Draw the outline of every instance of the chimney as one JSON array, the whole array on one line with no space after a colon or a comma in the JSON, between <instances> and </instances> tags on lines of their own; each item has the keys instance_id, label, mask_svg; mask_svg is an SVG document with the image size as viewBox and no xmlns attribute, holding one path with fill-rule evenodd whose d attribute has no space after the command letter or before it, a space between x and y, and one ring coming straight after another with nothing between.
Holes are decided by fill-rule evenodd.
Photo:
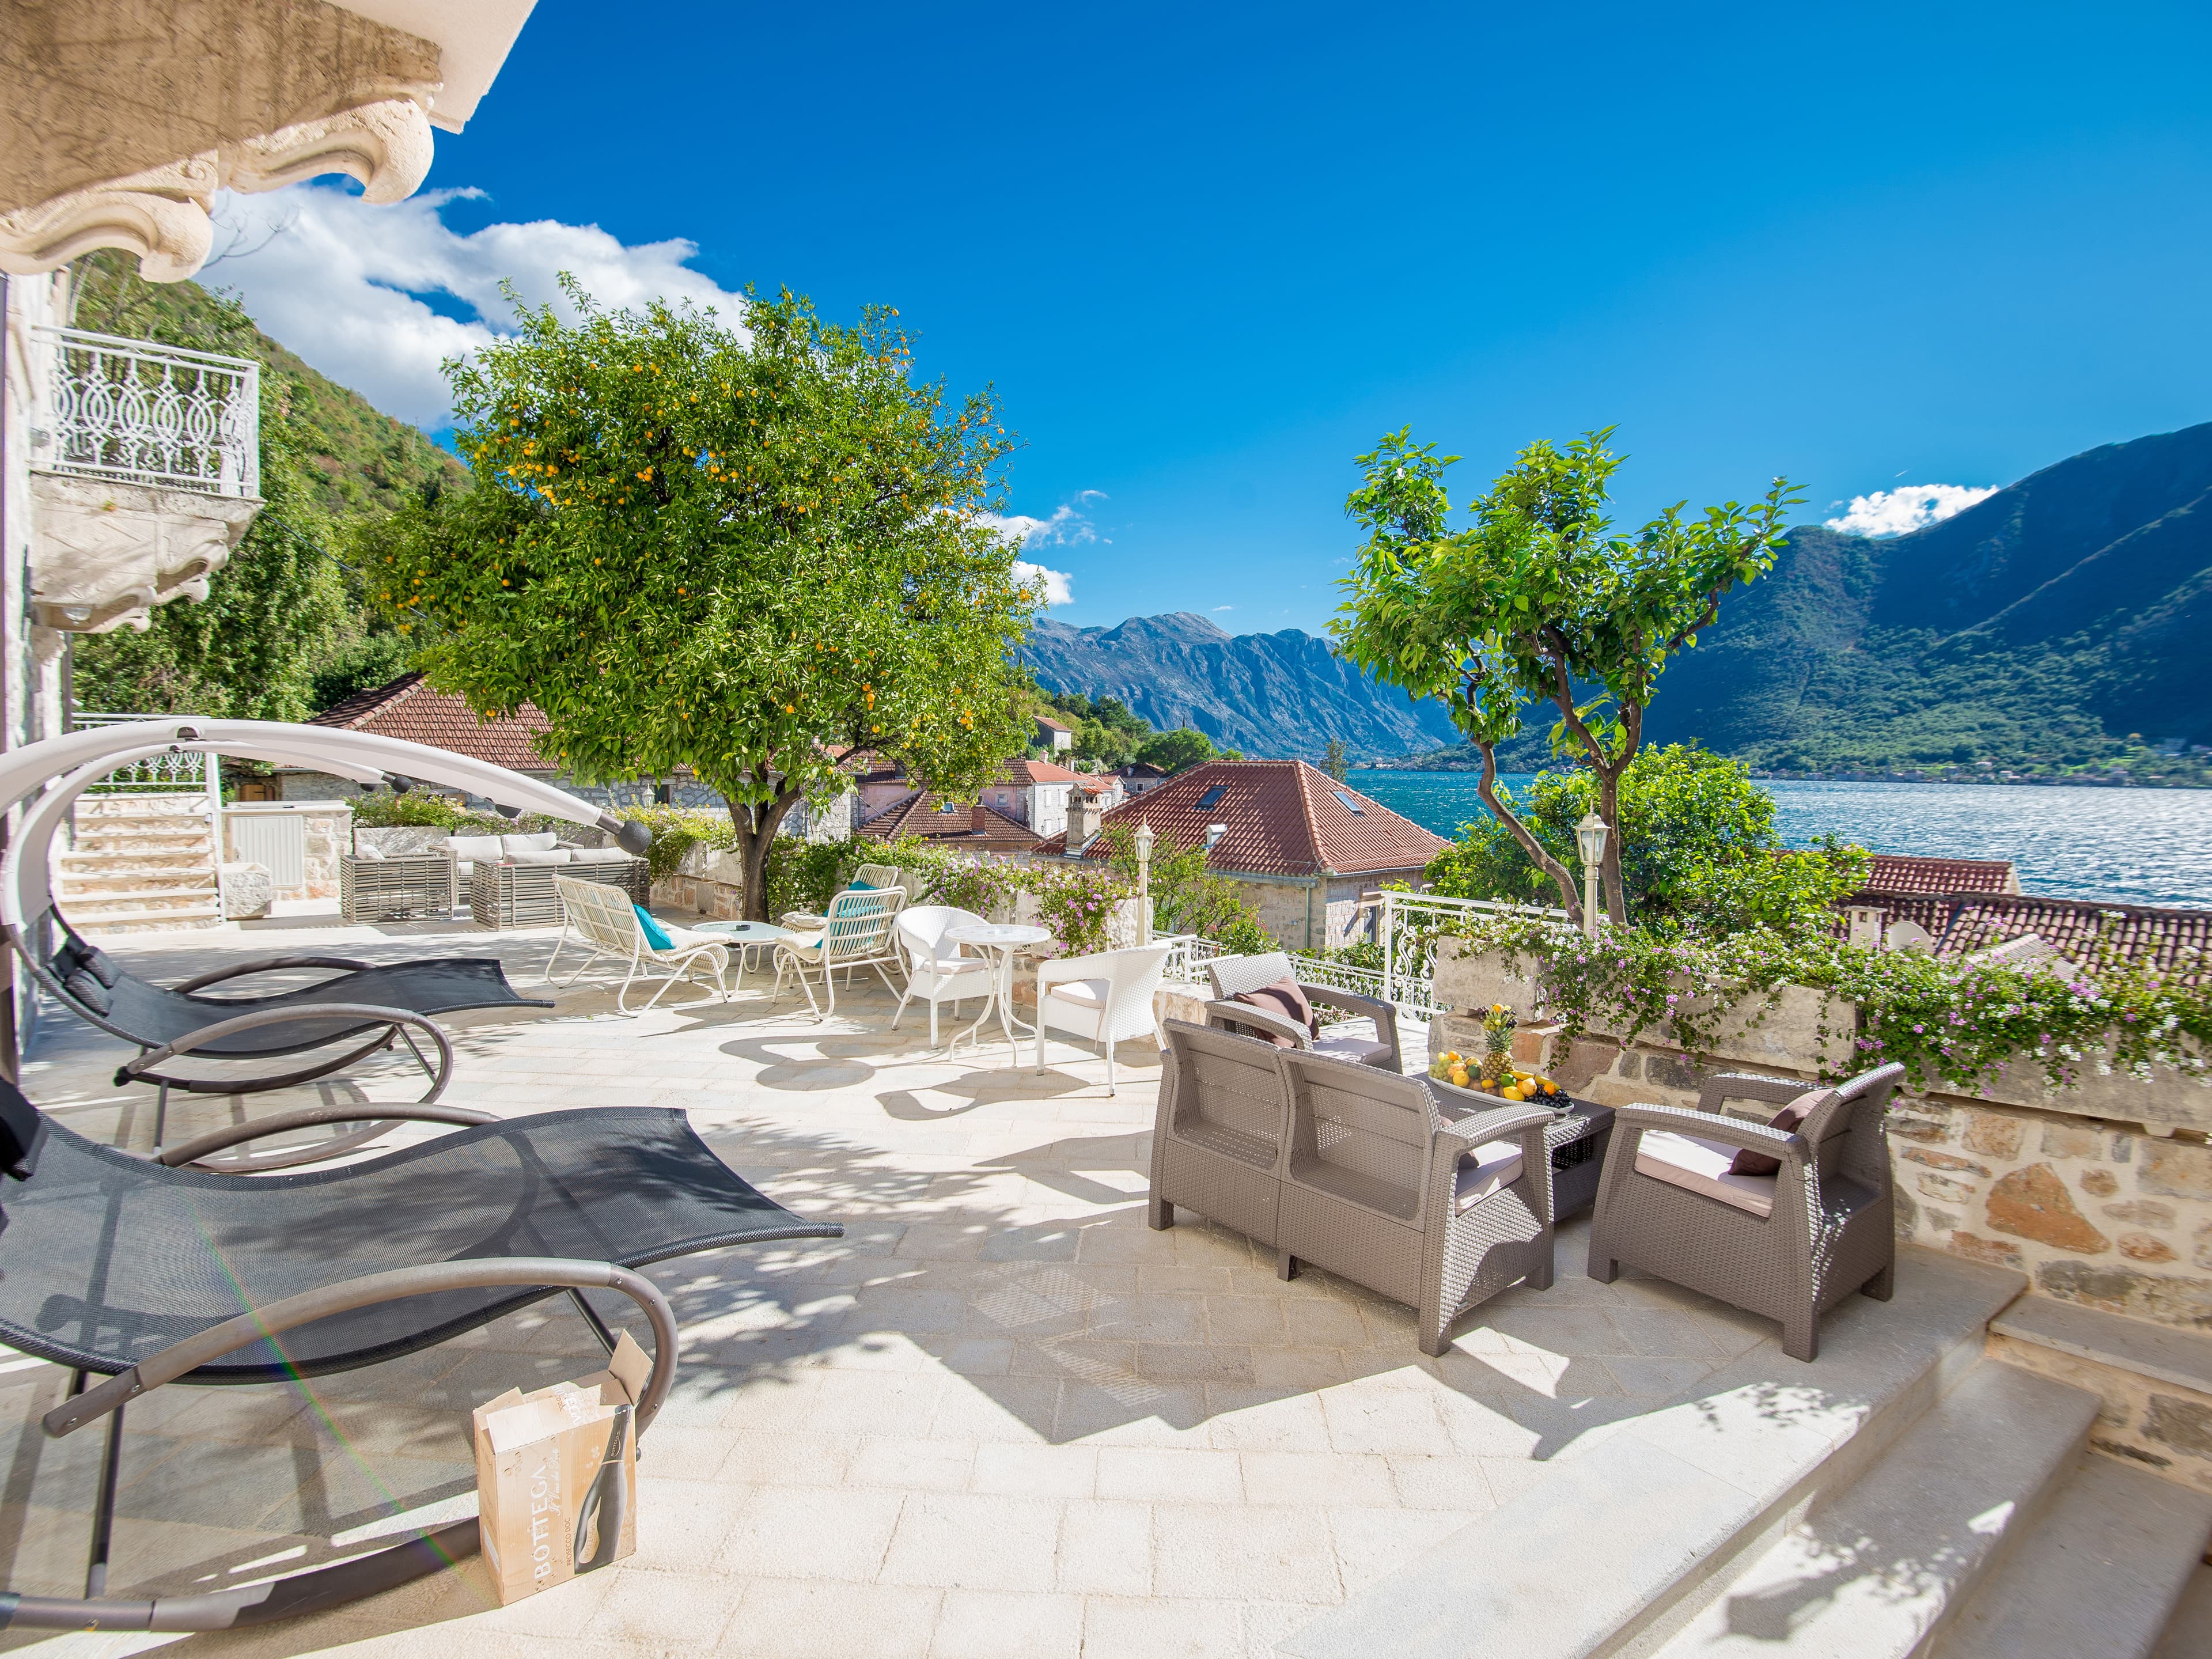
<instances>
[{"instance_id":1,"label":"chimney","mask_svg":"<svg viewBox=\"0 0 2212 1659\"><path fill-rule=\"evenodd\" d=\"M1100 832L1103 813L1097 798L1079 786L1072 793L1069 808L1067 848L1071 854L1079 853L1086 848Z\"/></svg>"},{"instance_id":2,"label":"chimney","mask_svg":"<svg viewBox=\"0 0 2212 1659\"><path fill-rule=\"evenodd\" d=\"M985 834L988 829L986 807L979 801L972 806L970 814L972 832L980 836Z\"/></svg>"}]
</instances>

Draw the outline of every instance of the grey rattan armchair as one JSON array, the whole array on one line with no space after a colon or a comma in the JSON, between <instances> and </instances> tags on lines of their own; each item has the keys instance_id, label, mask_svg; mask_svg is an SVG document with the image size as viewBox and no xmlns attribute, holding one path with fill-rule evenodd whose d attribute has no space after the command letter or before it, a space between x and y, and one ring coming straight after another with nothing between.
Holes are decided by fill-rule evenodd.
<instances>
[{"instance_id":1,"label":"grey rattan armchair","mask_svg":"<svg viewBox=\"0 0 2212 1659\"><path fill-rule=\"evenodd\" d=\"M1170 1226L1179 1203L1273 1248L1285 1279L1304 1261L1416 1308L1422 1352L1443 1353L1454 1319L1514 1282L1548 1289L1553 1277L1549 1161L1543 1139L1550 1112L1525 1105L1471 1110L1482 1097L1312 1052L1284 1049L1214 1029L1168 1020L1169 1053L1160 1086L1148 1221L1155 1229Z\"/></svg>"},{"instance_id":2,"label":"grey rattan armchair","mask_svg":"<svg viewBox=\"0 0 2212 1659\"><path fill-rule=\"evenodd\" d=\"M1618 1109L1595 1207L1589 1250L1589 1277L1612 1283L1622 1266L1632 1267L1781 1322L1784 1353L1808 1363L1817 1356L1819 1315L1856 1291L1887 1301L1894 1277L1893 1204L1883 1115L1904 1068L1893 1063L1826 1091L1796 1082L1744 1075L1716 1076L1705 1085L1698 1111L1647 1104ZM1721 1114L1726 1099L1752 1099L1776 1108L1802 1101L1802 1121L1792 1133ZM1747 1149L1776 1160L1781 1167L1773 1176L1735 1175L1728 1167L1738 1151Z\"/></svg>"},{"instance_id":3,"label":"grey rattan armchair","mask_svg":"<svg viewBox=\"0 0 2212 1659\"><path fill-rule=\"evenodd\" d=\"M1253 991L1294 976L1292 965L1286 953L1270 952L1255 955L1217 957L1205 963L1215 1000L1207 1008L1210 1024L1255 1036L1281 1036L1299 1048L1392 1072L1403 1071L1395 1006L1386 1001L1324 986L1300 982L1300 988L1317 1012L1324 1008L1340 1009L1352 1018L1368 1018L1375 1027L1372 1039L1333 1030L1317 1038L1290 1019L1232 1000L1237 994Z\"/></svg>"}]
</instances>

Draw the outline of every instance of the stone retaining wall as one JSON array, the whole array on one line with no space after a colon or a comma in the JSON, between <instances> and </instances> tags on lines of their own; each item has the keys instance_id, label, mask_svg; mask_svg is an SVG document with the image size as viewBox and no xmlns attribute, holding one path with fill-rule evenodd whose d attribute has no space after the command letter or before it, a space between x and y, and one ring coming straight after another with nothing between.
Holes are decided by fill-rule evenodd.
<instances>
[{"instance_id":1,"label":"stone retaining wall","mask_svg":"<svg viewBox=\"0 0 2212 1659\"><path fill-rule=\"evenodd\" d=\"M2029 1274L2033 1292L2201 1332L2212 1332L2212 1150L2194 1124L2212 1121L2212 1090L2175 1075L2143 1084L2094 1077L2080 1091L2054 1091L2021 1081L1969 1097L1936 1091L1899 1095L1889 1117L1901 1237ZM1523 1034L1523 1052L1578 1094L1605 1104L1694 1105L1710 1073L1739 1069L1812 1081L1856 1029L1851 1006L1804 988L1785 988L1760 1020L1736 1019L1723 1028L1713 1054L1693 1056L1648 1036L1626 1048L1600 1035L1575 1042L1570 1054L1540 1030ZM1431 1046L1480 1049L1480 1008L1499 1000L1524 1012L1534 1008L1534 989L1495 955L1468 952L1449 939L1437 947L1436 1000L1467 1012L1439 1019Z\"/></svg>"}]
</instances>

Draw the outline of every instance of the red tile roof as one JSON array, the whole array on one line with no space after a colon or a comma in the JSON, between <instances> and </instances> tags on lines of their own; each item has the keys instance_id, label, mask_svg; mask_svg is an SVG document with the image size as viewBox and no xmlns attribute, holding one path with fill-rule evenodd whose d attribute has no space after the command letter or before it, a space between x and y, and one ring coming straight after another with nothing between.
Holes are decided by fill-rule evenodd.
<instances>
[{"instance_id":1,"label":"red tile roof","mask_svg":"<svg viewBox=\"0 0 2212 1659\"><path fill-rule=\"evenodd\" d=\"M1210 868L1255 874L1310 875L1325 869L1346 875L1419 871L1449 842L1301 761L1212 761L1194 768L1104 814L1104 827L1149 824L1159 843L1182 850L1201 845L1209 824L1228 826L1206 860ZM1045 842L1040 852L1065 853L1065 834ZM1094 843L1086 856L1104 858L1104 845ZM1203 806L1199 804L1218 788L1222 792Z\"/></svg>"},{"instance_id":2,"label":"red tile roof","mask_svg":"<svg viewBox=\"0 0 2212 1659\"><path fill-rule=\"evenodd\" d=\"M1054 731L1073 732L1073 728L1053 717L1040 715L1035 717L1036 725Z\"/></svg>"},{"instance_id":3,"label":"red tile roof","mask_svg":"<svg viewBox=\"0 0 2212 1659\"><path fill-rule=\"evenodd\" d=\"M859 834L885 841L902 836L920 836L981 851L1027 851L1037 848L1040 838L1025 826L981 802L969 806L951 802L951 811L939 811L943 799L936 793L915 791L866 819L859 826Z\"/></svg>"},{"instance_id":4,"label":"red tile roof","mask_svg":"<svg viewBox=\"0 0 2212 1659\"><path fill-rule=\"evenodd\" d=\"M1865 885L1869 890L1886 893L2018 893L2020 890L2013 866L2008 860L1971 860L1894 854L1875 854Z\"/></svg>"},{"instance_id":5,"label":"red tile roof","mask_svg":"<svg viewBox=\"0 0 2212 1659\"><path fill-rule=\"evenodd\" d=\"M309 720L310 724L358 731L424 744L526 773L556 773L563 769L538 752L534 740L549 729L549 722L535 707L526 702L513 718L483 720L464 699L432 690L419 672L407 674L381 687L356 693Z\"/></svg>"},{"instance_id":6,"label":"red tile roof","mask_svg":"<svg viewBox=\"0 0 2212 1659\"><path fill-rule=\"evenodd\" d=\"M1841 904L1872 906L1881 913L1881 927L1899 918L1915 922L1932 936L1934 954L1941 960L1965 957L2033 933L2076 964L2087 966L2110 928L2109 943L2125 961L2179 970L2175 976L2190 984L2200 981L2205 955L2212 955L2212 909L2143 907L2031 895L1994 893L1918 894L1867 892L1856 895ZM2204 954L2184 957L2185 950Z\"/></svg>"},{"instance_id":7,"label":"red tile roof","mask_svg":"<svg viewBox=\"0 0 2212 1659\"><path fill-rule=\"evenodd\" d=\"M1006 763L999 781L1007 780L1024 785L1044 783L1073 783L1084 781L1082 775L1070 769L1048 762L1017 758Z\"/></svg>"}]
</instances>

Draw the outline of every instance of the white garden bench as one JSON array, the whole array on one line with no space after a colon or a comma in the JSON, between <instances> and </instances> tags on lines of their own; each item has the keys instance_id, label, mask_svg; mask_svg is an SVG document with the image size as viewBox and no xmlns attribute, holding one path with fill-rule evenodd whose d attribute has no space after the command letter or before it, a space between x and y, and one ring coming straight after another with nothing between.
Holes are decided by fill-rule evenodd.
<instances>
[{"instance_id":1,"label":"white garden bench","mask_svg":"<svg viewBox=\"0 0 2212 1659\"><path fill-rule=\"evenodd\" d=\"M726 942L685 929L661 923L672 945L660 950L649 942L634 902L623 890L571 877L556 876L553 883L563 912L564 930L546 972L549 981L562 951L574 939L586 951L585 962L563 986L574 983L596 958L607 957L624 962L629 970L617 995L617 1009L627 1014L648 1011L667 990L682 980L713 976L714 992L689 1006L727 1000L724 977L729 963ZM641 1009L627 1007L628 990L641 977L663 976L664 981Z\"/></svg>"}]
</instances>

